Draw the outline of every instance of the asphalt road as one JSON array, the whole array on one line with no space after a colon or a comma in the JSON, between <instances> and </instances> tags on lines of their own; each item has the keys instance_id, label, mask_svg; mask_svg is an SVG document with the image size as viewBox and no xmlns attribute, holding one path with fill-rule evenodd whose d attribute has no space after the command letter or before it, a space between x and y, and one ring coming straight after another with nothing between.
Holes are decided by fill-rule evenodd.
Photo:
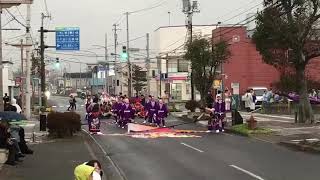
<instances>
[{"instance_id":1,"label":"asphalt road","mask_svg":"<svg viewBox=\"0 0 320 180\"><path fill-rule=\"evenodd\" d=\"M119 129L110 123L112 120L104 120L102 124L102 131L103 135L97 135L93 137L98 144L96 145L102 148L102 151L108 152L108 157L116 164L123 179L134 180L174 180L178 179L189 180L216 180L299 180L303 179L308 180L318 180L320 176L319 166L320 162L320 156L318 155L292 151L280 146L254 139L226 134L199 134L201 138L169 138L147 139L141 139L124 136L115 136L115 134L126 134L125 130ZM205 128L193 124L180 126L177 128L192 130L190 129L205 130ZM169 119L169 124L179 124L180 122L174 119ZM59 98L55 101L66 101ZM85 112L80 108L78 112Z\"/></svg>"},{"instance_id":2,"label":"asphalt road","mask_svg":"<svg viewBox=\"0 0 320 180\"><path fill-rule=\"evenodd\" d=\"M66 111L69 106L69 99L68 97L58 96L51 96L49 100L48 99L48 104L54 109L52 110L61 111ZM80 98L76 98L77 111L79 112L83 112L84 105L85 101Z\"/></svg>"}]
</instances>

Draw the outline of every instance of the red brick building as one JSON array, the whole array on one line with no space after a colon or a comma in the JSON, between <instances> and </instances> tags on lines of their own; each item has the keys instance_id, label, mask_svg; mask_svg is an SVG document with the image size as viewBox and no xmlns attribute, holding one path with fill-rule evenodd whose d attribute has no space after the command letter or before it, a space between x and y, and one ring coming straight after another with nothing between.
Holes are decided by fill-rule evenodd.
<instances>
[{"instance_id":1,"label":"red brick building","mask_svg":"<svg viewBox=\"0 0 320 180\"><path fill-rule=\"evenodd\" d=\"M307 67L307 75L309 78L318 82L320 82L320 58L318 58L320 57L316 58L311 61L310 62Z\"/></svg>"},{"instance_id":2,"label":"red brick building","mask_svg":"<svg viewBox=\"0 0 320 180\"><path fill-rule=\"evenodd\" d=\"M221 27L213 30L213 36L214 42L220 38L225 40L229 42L230 46L231 57L229 58L228 62L223 65L223 73L226 78L224 81L224 85L230 89L232 83L239 83L240 87L240 94L243 94L248 87L265 87L269 88L272 82L279 80L279 73L273 66L266 64L262 61L262 57L256 49L255 45L249 37L248 39L246 28L244 27Z\"/></svg>"},{"instance_id":3,"label":"red brick building","mask_svg":"<svg viewBox=\"0 0 320 180\"><path fill-rule=\"evenodd\" d=\"M221 27L213 30L213 40L216 41L220 38L225 40L229 42L231 55L227 63L223 64L223 73L226 78L224 81L225 87L231 89L231 83L239 83L240 87L240 94L243 94L248 87L265 87L270 88L272 83L278 81L280 77L280 73L274 67L263 62L262 57L256 49L255 45L249 37L247 32L246 27ZM320 58L311 61L308 66L307 75L314 80L320 81Z\"/></svg>"}]
</instances>

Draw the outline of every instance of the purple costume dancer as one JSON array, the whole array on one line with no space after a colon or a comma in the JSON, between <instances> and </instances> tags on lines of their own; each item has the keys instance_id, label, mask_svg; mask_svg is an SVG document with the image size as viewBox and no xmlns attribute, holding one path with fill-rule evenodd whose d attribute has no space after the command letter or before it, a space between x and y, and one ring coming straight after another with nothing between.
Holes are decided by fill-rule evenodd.
<instances>
[{"instance_id":1,"label":"purple costume dancer","mask_svg":"<svg viewBox=\"0 0 320 180\"><path fill-rule=\"evenodd\" d=\"M221 97L219 95L217 98L217 102L215 103L214 108L215 124L214 122L216 132L218 133L220 130L220 132L224 132L224 120L226 111L225 106L225 102L223 102Z\"/></svg>"},{"instance_id":2,"label":"purple costume dancer","mask_svg":"<svg viewBox=\"0 0 320 180\"><path fill-rule=\"evenodd\" d=\"M165 119L168 115L168 111L167 106L162 102L164 101L160 100L159 103L157 111L157 122L156 122L159 127L161 123L164 128L165 126Z\"/></svg>"},{"instance_id":3,"label":"purple costume dancer","mask_svg":"<svg viewBox=\"0 0 320 180\"><path fill-rule=\"evenodd\" d=\"M111 110L115 119L115 123L119 122L118 121L118 115L119 117L118 110L118 105L119 103L115 101L113 101L111 109L113 110Z\"/></svg>"},{"instance_id":4,"label":"purple costume dancer","mask_svg":"<svg viewBox=\"0 0 320 180\"><path fill-rule=\"evenodd\" d=\"M131 105L130 107L129 100L127 99L125 99L125 105L123 105L121 112L121 119L120 126L123 128L134 119L134 116L135 112L132 107Z\"/></svg>"},{"instance_id":5,"label":"purple costume dancer","mask_svg":"<svg viewBox=\"0 0 320 180\"><path fill-rule=\"evenodd\" d=\"M117 122L119 127L121 127L122 121L122 111L124 106L123 97L120 97L119 103L118 101L116 108L117 110L117 120L118 120Z\"/></svg>"},{"instance_id":6,"label":"purple costume dancer","mask_svg":"<svg viewBox=\"0 0 320 180\"><path fill-rule=\"evenodd\" d=\"M158 104L154 101L153 97L149 103L147 103L146 107L148 115L147 114L149 124L150 123L155 123L153 122L154 116L154 114L155 116L158 108Z\"/></svg>"}]
</instances>

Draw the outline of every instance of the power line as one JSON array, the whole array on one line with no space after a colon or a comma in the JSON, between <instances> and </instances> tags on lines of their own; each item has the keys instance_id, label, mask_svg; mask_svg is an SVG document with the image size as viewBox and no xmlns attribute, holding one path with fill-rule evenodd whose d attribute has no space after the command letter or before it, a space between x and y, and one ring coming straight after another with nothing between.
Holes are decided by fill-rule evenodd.
<instances>
[{"instance_id":1,"label":"power line","mask_svg":"<svg viewBox=\"0 0 320 180\"><path fill-rule=\"evenodd\" d=\"M27 26L19 21L8 9L5 9L12 17L14 20L24 27L27 28Z\"/></svg>"},{"instance_id":2,"label":"power line","mask_svg":"<svg viewBox=\"0 0 320 180\"><path fill-rule=\"evenodd\" d=\"M50 14L48 10L47 1L48 0L44 0L45 9L48 16L50 16Z\"/></svg>"},{"instance_id":3,"label":"power line","mask_svg":"<svg viewBox=\"0 0 320 180\"><path fill-rule=\"evenodd\" d=\"M236 9L232 10L225 14L216 18L216 20L220 19L227 16L232 13L234 12L238 12L237 11L242 9L243 8L247 7L248 5L252 4L258 0L253 0L243 6L240 7Z\"/></svg>"},{"instance_id":4,"label":"power line","mask_svg":"<svg viewBox=\"0 0 320 180\"><path fill-rule=\"evenodd\" d=\"M19 14L24 21L26 21L26 20L22 14L18 6L15 6Z\"/></svg>"},{"instance_id":5,"label":"power line","mask_svg":"<svg viewBox=\"0 0 320 180\"><path fill-rule=\"evenodd\" d=\"M254 15L253 15L235 24L227 29L220 32L220 34L216 36L211 37L210 39L213 39L217 37L222 36L236 30L237 29L233 27L248 25L246 24L248 24L254 21L255 21L256 14ZM182 45L173 50L168 52L162 53L160 54L166 54L174 52L184 46L185 44ZM266 8L260 11L261 12L265 10L270 7L266 7ZM276 5L276 7L279 7L279 5ZM250 19L252 20L248 21ZM225 33L221 34L223 32ZM254 18L252 19L250 18ZM246 23L243 23L244 22Z\"/></svg>"},{"instance_id":6,"label":"power line","mask_svg":"<svg viewBox=\"0 0 320 180\"><path fill-rule=\"evenodd\" d=\"M256 5L244 11L243 11L240 13L236 15L231 17L231 18L228 19L223 21L223 22L227 22L245 13L247 13L247 12L256 8L259 6L260 6L264 3L260 3Z\"/></svg>"},{"instance_id":7,"label":"power line","mask_svg":"<svg viewBox=\"0 0 320 180\"><path fill-rule=\"evenodd\" d=\"M169 0L163 0L165 1L160 1L159 4L157 2L156 4L158 4L158 5L156 5L142 9L134 11L129 12L129 14L132 14L141 12L151 10L162 6Z\"/></svg>"},{"instance_id":8,"label":"power line","mask_svg":"<svg viewBox=\"0 0 320 180\"><path fill-rule=\"evenodd\" d=\"M144 34L143 36L141 36L134 38L128 41L131 42L132 42L146 37L145 36ZM90 50L104 49L106 48L101 45L101 47L93 48L87 49ZM118 45L125 44L127 41L124 41L117 44ZM109 45L106 47L113 47L116 45Z\"/></svg>"},{"instance_id":9,"label":"power line","mask_svg":"<svg viewBox=\"0 0 320 180\"><path fill-rule=\"evenodd\" d=\"M234 16L233 16L230 18L226 20L223 21L225 22L229 21L251 10L257 7L258 6L259 6L263 3L258 3L260 4L255 5L252 7ZM187 37L186 36L182 37L181 39L179 39L175 42L166 47L165 49L170 47L181 41L183 39ZM185 45L185 43L183 44L171 51L167 52L168 53L174 52L179 49ZM209 27L199 28L200 30L204 30L212 27L210 27L209 25ZM244 21L246 21L251 18L255 16L251 16L250 18L246 18ZM256 0L252 1L248 4L250 4L256 1ZM242 21L240 22L235 25L240 25L238 24L244 22Z\"/></svg>"}]
</instances>

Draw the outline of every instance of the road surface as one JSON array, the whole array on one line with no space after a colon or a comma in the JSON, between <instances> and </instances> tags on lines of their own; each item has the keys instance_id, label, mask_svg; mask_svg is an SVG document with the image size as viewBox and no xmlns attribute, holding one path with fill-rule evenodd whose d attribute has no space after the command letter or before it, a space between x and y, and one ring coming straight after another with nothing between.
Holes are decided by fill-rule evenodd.
<instances>
[{"instance_id":1,"label":"road surface","mask_svg":"<svg viewBox=\"0 0 320 180\"><path fill-rule=\"evenodd\" d=\"M102 131L103 135L97 135L93 137L97 144L108 156L116 165L123 179L132 180L175 180L179 179L188 180L246 180L318 180L320 176L319 166L320 162L320 156L313 154L308 154L301 152L294 152L283 147L254 139L226 134L209 134L203 133L197 138L170 138L142 139L123 136L118 136L126 133L126 130L120 129L111 124L111 120L103 120L102 127ZM205 130L205 128L192 124L176 127L180 129L197 130ZM60 97L56 99L54 96L53 100L58 101L58 105L66 104L64 99ZM168 120L170 124L179 124L179 121L172 118ZM77 111L84 113L83 108ZM62 106L60 110L64 110Z\"/></svg>"}]
</instances>

